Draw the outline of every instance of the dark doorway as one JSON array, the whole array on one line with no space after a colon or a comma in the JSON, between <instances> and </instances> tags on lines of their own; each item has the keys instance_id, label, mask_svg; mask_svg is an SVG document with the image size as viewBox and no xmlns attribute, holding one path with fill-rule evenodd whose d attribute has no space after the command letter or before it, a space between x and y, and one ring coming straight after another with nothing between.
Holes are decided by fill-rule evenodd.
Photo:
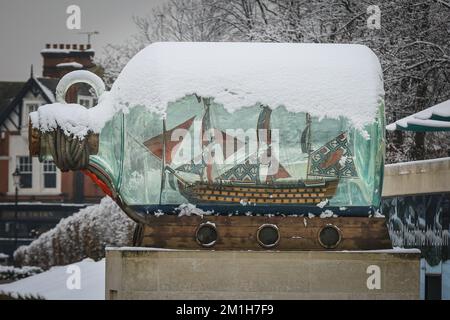
<instances>
[{"instance_id":1,"label":"dark doorway","mask_svg":"<svg viewBox=\"0 0 450 320\"><path fill-rule=\"evenodd\" d=\"M80 171L76 171L74 174L74 202L77 203L83 203L84 201L84 174Z\"/></svg>"},{"instance_id":2,"label":"dark doorway","mask_svg":"<svg viewBox=\"0 0 450 320\"><path fill-rule=\"evenodd\" d=\"M425 300L441 300L442 298L441 294L442 292L442 278L440 274L427 274L425 277Z\"/></svg>"}]
</instances>

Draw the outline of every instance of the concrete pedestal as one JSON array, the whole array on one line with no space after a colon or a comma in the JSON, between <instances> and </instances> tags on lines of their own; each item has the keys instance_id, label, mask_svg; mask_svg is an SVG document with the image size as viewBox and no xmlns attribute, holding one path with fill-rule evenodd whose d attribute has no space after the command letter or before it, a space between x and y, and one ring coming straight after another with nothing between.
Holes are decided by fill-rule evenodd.
<instances>
[{"instance_id":1,"label":"concrete pedestal","mask_svg":"<svg viewBox=\"0 0 450 320\"><path fill-rule=\"evenodd\" d=\"M108 248L106 252L106 299L256 299L419 299L419 264L420 254L418 250L409 250L357 251L353 252L337 251L293 251L289 252L281 251L198 251L164 250L145 248Z\"/></svg>"}]
</instances>

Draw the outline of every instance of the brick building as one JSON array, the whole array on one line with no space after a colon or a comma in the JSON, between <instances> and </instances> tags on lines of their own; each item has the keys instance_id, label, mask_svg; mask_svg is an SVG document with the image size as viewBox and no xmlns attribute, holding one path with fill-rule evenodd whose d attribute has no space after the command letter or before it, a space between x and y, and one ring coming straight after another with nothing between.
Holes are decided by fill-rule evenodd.
<instances>
[{"instance_id":1,"label":"brick building","mask_svg":"<svg viewBox=\"0 0 450 320\"><path fill-rule=\"evenodd\" d=\"M61 219L69 215L90 203L97 203L103 196L102 191L80 172L61 173L51 161L39 162L38 158L30 158L28 148L28 121L29 113L36 110L41 105L54 102L57 83L62 76L74 70L88 70L98 74L100 69L93 62L94 52L89 45L72 45L61 44L53 45L47 44L45 49L40 52L43 58L43 68L42 77L37 77L31 68L30 78L25 82L0 82L0 253L11 254L16 246L15 233L16 209L18 209L17 216L18 245L29 243L34 238L52 227ZM96 104L96 99L87 87L82 85L75 85L67 92L66 101L78 103L90 108ZM18 168L21 178L17 208L15 204L15 188L11 174Z\"/></svg>"}]
</instances>

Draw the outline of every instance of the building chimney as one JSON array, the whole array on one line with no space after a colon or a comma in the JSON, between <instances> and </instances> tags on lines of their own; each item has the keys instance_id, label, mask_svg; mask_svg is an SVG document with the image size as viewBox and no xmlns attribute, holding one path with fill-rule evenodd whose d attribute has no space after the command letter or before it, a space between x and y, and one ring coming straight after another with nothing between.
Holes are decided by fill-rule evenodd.
<instances>
[{"instance_id":1,"label":"building chimney","mask_svg":"<svg viewBox=\"0 0 450 320\"><path fill-rule=\"evenodd\" d=\"M46 44L45 49L40 52L43 58L43 77L59 79L71 71L82 69L90 69L96 66L93 62L93 60L95 53L93 50L85 50L85 48L90 49L90 45L78 44Z\"/></svg>"}]
</instances>

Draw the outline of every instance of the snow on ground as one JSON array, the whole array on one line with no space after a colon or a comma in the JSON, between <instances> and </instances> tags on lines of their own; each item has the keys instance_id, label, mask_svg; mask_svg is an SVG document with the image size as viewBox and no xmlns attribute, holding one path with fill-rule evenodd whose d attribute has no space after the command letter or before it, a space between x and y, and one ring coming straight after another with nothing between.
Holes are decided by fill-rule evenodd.
<instances>
[{"instance_id":1,"label":"snow on ground","mask_svg":"<svg viewBox=\"0 0 450 320\"><path fill-rule=\"evenodd\" d=\"M231 113L242 108L263 104L273 108L284 106L289 112L309 112L312 116L333 118L346 117L359 129L373 122L379 105L384 96L381 66L375 54L367 46L348 44L304 44L282 43L212 43L166 42L151 44L133 57L120 74L110 91L100 96L99 104L94 108L84 111L71 107L70 112L56 114L57 110L65 108L58 104L42 107L35 113L31 114L33 126L44 131L51 127L55 127L55 118L60 126L65 127L64 122L82 116L86 117L86 131L73 127L75 135L79 136L90 129L96 133L119 111L127 112L133 106L146 106L150 112L164 116L169 103L174 102L188 95L196 94L205 97L211 97ZM76 72L68 76L76 78ZM45 111L46 115L36 115Z\"/></svg>"},{"instance_id":2,"label":"snow on ground","mask_svg":"<svg viewBox=\"0 0 450 320\"><path fill-rule=\"evenodd\" d=\"M105 259L96 262L91 259L86 259L82 261L68 266L63 266L54 267L47 271L18 281L0 286L0 292L13 293L17 293L22 295L31 294L35 296L38 295L48 300L104 300L105 296ZM67 285L68 279L75 274L71 271L69 266L79 266L80 274L81 286L79 290L75 289L70 290Z\"/></svg>"}]
</instances>

